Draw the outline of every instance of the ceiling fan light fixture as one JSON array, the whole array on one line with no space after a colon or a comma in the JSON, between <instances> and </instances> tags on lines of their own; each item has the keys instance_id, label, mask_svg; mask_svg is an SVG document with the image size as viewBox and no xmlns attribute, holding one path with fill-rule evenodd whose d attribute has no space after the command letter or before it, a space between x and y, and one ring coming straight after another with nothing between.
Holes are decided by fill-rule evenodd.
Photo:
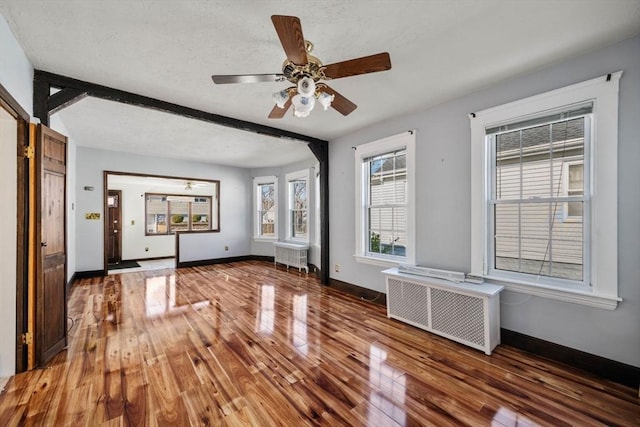
<instances>
[{"instance_id":1,"label":"ceiling fan light fixture","mask_svg":"<svg viewBox=\"0 0 640 427\"><path fill-rule=\"evenodd\" d=\"M316 85L313 79L307 76L299 80L297 84L298 89L298 93L304 97L310 97L314 94L316 89Z\"/></svg>"},{"instance_id":2,"label":"ceiling fan light fixture","mask_svg":"<svg viewBox=\"0 0 640 427\"><path fill-rule=\"evenodd\" d=\"M315 105L315 99L313 96L307 97L300 95L302 94L296 94L292 99L292 103L294 110L294 117L307 117L313 109Z\"/></svg>"},{"instance_id":3,"label":"ceiling fan light fixture","mask_svg":"<svg viewBox=\"0 0 640 427\"><path fill-rule=\"evenodd\" d=\"M273 94L273 99L277 106L282 109L289 98L289 94L287 90L282 90Z\"/></svg>"},{"instance_id":4,"label":"ceiling fan light fixture","mask_svg":"<svg viewBox=\"0 0 640 427\"><path fill-rule=\"evenodd\" d=\"M320 92L318 95L318 101L322 106L324 111L326 111L331 105L334 99L334 95L333 94L329 94L325 92Z\"/></svg>"}]
</instances>

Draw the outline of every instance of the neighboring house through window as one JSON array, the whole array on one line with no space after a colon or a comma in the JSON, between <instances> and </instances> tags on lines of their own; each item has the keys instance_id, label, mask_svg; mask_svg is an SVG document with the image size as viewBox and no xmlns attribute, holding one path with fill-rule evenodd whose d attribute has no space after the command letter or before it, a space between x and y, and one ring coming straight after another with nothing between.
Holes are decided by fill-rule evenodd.
<instances>
[{"instance_id":1,"label":"neighboring house through window","mask_svg":"<svg viewBox=\"0 0 640 427\"><path fill-rule=\"evenodd\" d=\"M617 105L618 83L620 72L480 112L471 116L472 138L472 273L505 283L507 289L613 309L619 300L617 293Z\"/></svg>"},{"instance_id":2,"label":"neighboring house through window","mask_svg":"<svg viewBox=\"0 0 640 427\"><path fill-rule=\"evenodd\" d=\"M255 227L254 238L259 239L273 239L277 240L278 232L277 221L278 197L278 193L277 189L278 185L277 177L272 176L254 178L254 198L256 205L256 214L254 218Z\"/></svg>"},{"instance_id":3,"label":"neighboring house through window","mask_svg":"<svg viewBox=\"0 0 640 427\"><path fill-rule=\"evenodd\" d=\"M413 264L415 260L414 178L415 148L415 130L391 137L358 146L355 151L356 189L356 259L361 262L383 265L403 263Z\"/></svg>"}]
</instances>

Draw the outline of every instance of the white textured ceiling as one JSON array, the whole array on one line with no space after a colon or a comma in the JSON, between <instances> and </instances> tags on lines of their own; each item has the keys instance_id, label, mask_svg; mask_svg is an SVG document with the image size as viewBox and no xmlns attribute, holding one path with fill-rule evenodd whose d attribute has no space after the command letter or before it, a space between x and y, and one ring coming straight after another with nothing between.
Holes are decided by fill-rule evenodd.
<instances>
[{"instance_id":1,"label":"white textured ceiling","mask_svg":"<svg viewBox=\"0 0 640 427\"><path fill-rule=\"evenodd\" d=\"M294 0L176 1L146 0L0 0L0 10L35 68L214 113L329 140L392 117L418 111L509 78L615 42L640 33L640 0L354 0L298 1ZM281 164L311 156L301 144L248 133L153 111L86 98L59 114L77 144L127 151L148 152L153 148L161 156L181 157L188 153L201 161L251 167ZM209 77L213 74L279 73L285 56L269 17L274 13L299 16L305 37L315 44L314 54L326 64L386 51L391 55L391 71L334 80L329 84L359 107L347 118L332 110L315 109L308 118L300 119L288 114L278 121L266 118L273 105L271 93L286 87L287 83L265 83L214 85Z\"/></svg>"}]
</instances>

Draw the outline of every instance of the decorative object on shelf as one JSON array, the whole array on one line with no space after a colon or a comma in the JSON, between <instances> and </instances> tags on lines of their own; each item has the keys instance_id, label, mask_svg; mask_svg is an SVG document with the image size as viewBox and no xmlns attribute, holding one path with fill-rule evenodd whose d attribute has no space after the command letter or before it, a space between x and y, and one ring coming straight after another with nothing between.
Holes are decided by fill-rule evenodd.
<instances>
[{"instance_id":1,"label":"decorative object on shelf","mask_svg":"<svg viewBox=\"0 0 640 427\"><path fill-rule=\"evenodd\" d=\"M287 58L282 65L282 73L276 74L228 75L213 75L212 80L217 84L289 81L296 85L274 93L273 98L275 105L268 117L273 118L282 118L292 105L294 117L307 117L314 107L317 100L326 111L330 106L345 116L357 109L356 105L324 83L319 83L320 80L328 80L376 72L385 71L391 69L390 55L386 52L331 64L325 66L319 59L311 54L313 47L312 43L304 39L299 18L293 16L273 15L271 18Z\"/></svg>"}]
</instances>

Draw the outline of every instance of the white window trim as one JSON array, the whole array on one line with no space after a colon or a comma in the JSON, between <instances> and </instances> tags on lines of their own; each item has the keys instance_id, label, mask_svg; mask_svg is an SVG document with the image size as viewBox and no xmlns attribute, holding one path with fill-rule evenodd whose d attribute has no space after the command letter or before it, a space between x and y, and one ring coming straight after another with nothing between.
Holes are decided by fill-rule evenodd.
<instances>
[{"instance_id":1,"label":"white window trim","mask_svg":"<svg viewBox=\"0 0 640 427\"><path fill-rule=\"evenodd\" d=\"M506 289L527 294L614 310L622 299L618 296L617 233L617 153L618 131L618 102L619 82L623 71L614 73L506 104L474 113L470 116L471 132L471 190L472 194L471 239L471 274L483 276L487 279L504 285ZM591 168L593 180L591 184L591 240L590 255L591 291L553 286L538 282L528 282L492 277L487 274L488 260L484 257L487 246L487 214L485 206L489 193L488 173L489 161L485 135L485 129L510 121L518 120L562 107L590 101L594 102L594 139L591 146L591 165L584 165Z\"/></svg>"},{"instance_id":2,"label":"white window trim","mask_svg":"<svg viewBox=\"0 0 640 427\"><path fill-rule=\"evenodd\" d=\"M278 179L276 175L270 176L254 177L253 182L253 218L254 226L253 241L260 241L269 242L278 241L278 211L279 207L278 190ZM260 222L258 216L258 212L259 208L258 203L258 193L257 189L259 184L268 184L270 183L274 183L275 214L274 217L274 237L268 237L260 236L259 227L260 229Z\"/></svg>"},{"instance_id":3,"label":"white window trim","mask_svg":"<svg viewBox=\"0 0 640 427\"><path fill-rule=\"evenodd\" d=\"M354 257L357 262L384 267L390 267L402 264L415 265L416 254L415 236L416 232L415 225L415 153L416 129L368 143L357 146L355 150L355 223L355 252ZM407 237L406 258L388 256L382 257L367 255L366 240L365 203L366 195L363 189L364 176L365 172L362 165L365 158L395 150L406 146L407 188Z\"/></svg>"},{"instance_id":4,"label":"white window trim","mask_svg":"<svg viewBox=\"0 0 640 427\"><path fill-rule=\"evenodd\" d=\"M310 190L309 169L293 172L286 174L286 188L287 204L286 225L287 229L286 236L287 240L295 242L303 242L308 243L311 232L310 209ZM291 215L290 216L292 196L290 193L290 182L296 180L300 180L302 179L306 180L307 202L307 238L292 237L291 228L292 230Z\"/></svg>"}]
</instances>

